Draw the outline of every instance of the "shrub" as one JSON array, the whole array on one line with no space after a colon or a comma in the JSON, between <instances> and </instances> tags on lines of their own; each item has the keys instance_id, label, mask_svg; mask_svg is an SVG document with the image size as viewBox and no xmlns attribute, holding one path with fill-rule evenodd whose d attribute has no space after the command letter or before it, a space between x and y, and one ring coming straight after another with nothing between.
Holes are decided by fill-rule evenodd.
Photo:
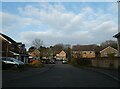
<instances>
[{"instance_id":1,"label":"shrub","mask_svg":"<svg viewBox=\"0 0 120 89\"><path fill-rule=\"evenodd\" d=\"M71 62L72 66L73 65L86 66L90 66L91 64L91 60L90 59L86 59L82 58L80 59L72 59Z\"/></svg>"},{"instance_id":2,"label":"shrub","mask_svg":"<svg viewBox=\"0 0 120 89\"><path fill-rule=\"evenodd\" d=\"M107 56L111 58L115 57L115 53L110 53L106 55L109 55Z\"/></svg>"},{"instance_id":3,"label":"shrub","mask_svg":"<svg viewBox=\"0 0 120 89\"><path fill-rule=\"evenodd\" d=\"M73 60L72 58L70 64L75 65L77 64L77 59L73 58Z\"/></svg>"},{"instance_id":4,"label":"shrub","mask_svg":"<svg viewBox=\"0 0 120 89\"><path fill-rule=\"evenodd\" d=\"M44 66L40 61L36 60L34 62L30 63L30 66L33 67L43 67Z\"/></svg>"}]
</instances>

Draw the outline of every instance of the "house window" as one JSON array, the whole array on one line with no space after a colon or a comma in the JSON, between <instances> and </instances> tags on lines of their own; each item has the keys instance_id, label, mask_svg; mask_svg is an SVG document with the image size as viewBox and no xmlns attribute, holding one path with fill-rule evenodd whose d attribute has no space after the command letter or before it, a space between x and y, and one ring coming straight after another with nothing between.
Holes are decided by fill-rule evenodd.
<instances>
[{"instance_id":1,"label":"house window","mask_svg":"<svg viewBox=\"0 0 120 89\"><path fill-rule=\"evenodd\" d=\"M105 51L104 56L108 57L107 56L107 53Z\"/></svg>"},{"instance_id":2,"label":"house window","mask_svg":"<svg viewBox=\"0 0 120 89\"><path fill-rule=\"evenodd\" d=\"M11 45L11 50L14 50L15 49L14 45Z\"/></svg>"}]
</instances>

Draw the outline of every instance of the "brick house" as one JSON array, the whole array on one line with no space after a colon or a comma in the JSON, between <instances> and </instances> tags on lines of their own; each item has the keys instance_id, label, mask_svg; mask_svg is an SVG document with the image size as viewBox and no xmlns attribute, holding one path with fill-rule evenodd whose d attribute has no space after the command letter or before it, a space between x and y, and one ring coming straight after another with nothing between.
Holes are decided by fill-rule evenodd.
<instances>
[{"instance_id":1,"label":"brick house","mask_svg":"<svg viewBox=\"0 0 120 89\"><path fill-rule=\"evenodd\" d=\"M2 42L1 41L2 49L2 56L5 57L13 57L18 58L19 54L18 51L19 53L19 48L17 46L15 41L9 37L1 33L0 34L0 38Z\"/></svg>"},{"instance_id":2,"label":"brick house","mask_svg":"<svg viewBox=\"0 0 120 89\"><path fill-rule=\"evenodd\" d=\"M10 57L14 55L7 50L11 49L9 48L10 44L10 42L6 39L0 35L0 42L1 40L0 45L0 51L1 55L0 56L3 57L1 56L6 57Z\"/></svg>"},{"instance_id":3,"label":"brick house","mask_svg":"<svg viewBox=\"0 0 120 89\"><path fill-rule=\"evenodd\" d=\"M66 60L66 55L65 51L61 50L63 51L60 51L57 55L56 53L56 58L60 60Z\"/></svg>"},{"instance_id":4,"label":"brick house","mask_svg":"<svg viewBox=\"0 0 120 89\"><path fill-rule=\"evenodd\" d=\"M94 58L99 55L99 48L100 50L99 46L95 45L74 45L72 48L72 56L76 58Z\"/></svg>"},{"instance_id":5,"label":"brick house","mask_svg":"<svg viewBox=\"0 0 120 89\"><path fill-rule=\"evenodd\" d=\"M38 59L40 58L40 51L34 47L30 47L32 48L29 48L28 54L29 56L29 58L33 58Z\"/></svg>"},{"instance_id":6,"label":"brick house","mask_svg":"<svg viewBox=\"0 0 120 89\"><path fill-rule=\"evenodd\" d=\"M17 59L21 60L24 62L26 62L24 61L28 58L27 57L26 53L22 53L22 49L18 46L17 42L15 41L11 38L4 34L0 33L0 37L1 43L0 42L1 50L1 55L2 53L1 57L13 57ZM23 58L20 57L24 56L23 57ZM21 44L22 44L22 43L21 42ZM24 60L22 60L22 59L23 59Z\"/></svg>"},{"instance_id":7,"label":"brick house","mask_svg":"<svg viewBox=\"0 0 120 89\"><path fill-rule=\"evenodd\" d=\"M110 54L113 54L113 56L117 56L118 54L118 50L117 50L114 48L110 46L107 47L100 51L101 58L102 57L109 57Z\"/></svg>"},{"instance_id":8,"label":"brick house","mask_svg":"<svg viewBox=\"0 0 120 89\"><path fill-rule=\"evenodd\" d=\"M26 45L21 43L23 42L18 42L16 43L19 49L20 57L21 61L25 62L23 63L28 63L28 58L29 56L26 50L25 46Z\"/></svg>"},{"instance_id":9,"label":"brick house","mask_svg":"<svg viewBox=\"0 0 120 89\"><path fill-rule=\"evenodd\" d=\"M95 58L96 54L95 56L95 51L81 51L80 55L81 53L81 58Z\"/></svg>"}]
</instances>

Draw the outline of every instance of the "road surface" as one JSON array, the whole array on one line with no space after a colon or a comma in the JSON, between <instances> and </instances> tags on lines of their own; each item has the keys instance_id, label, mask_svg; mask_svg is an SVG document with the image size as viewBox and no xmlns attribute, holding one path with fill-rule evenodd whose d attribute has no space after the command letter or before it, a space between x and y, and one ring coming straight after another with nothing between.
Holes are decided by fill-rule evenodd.
<instances>
[{"instance_id":1,"label":"road surface","mask_svg":"<svg viewBox=\"0 0 120 89\"><path fill-rule=\"evenodd\" d=\"M21 74L17 73L15 74L13 74L11 75L15 77L12 78L7 80L7 76L9 78L8 76L12 74L6 73L8 74L5 74L3 71L3 86L1 87L118 87L118 82L109 77L106 76L92 71L79 68L74 67L68 64L63 64L60 62L59 62L55 64L50 64L48 65L52 67L51 68L45 72L41 73L42 72L38 72L42 69L35 69L35 73L34 71L26 71L25 76L22 75L22 71ZM32 75L29 74L32 73Z\"/></svg>"}]
</instances>

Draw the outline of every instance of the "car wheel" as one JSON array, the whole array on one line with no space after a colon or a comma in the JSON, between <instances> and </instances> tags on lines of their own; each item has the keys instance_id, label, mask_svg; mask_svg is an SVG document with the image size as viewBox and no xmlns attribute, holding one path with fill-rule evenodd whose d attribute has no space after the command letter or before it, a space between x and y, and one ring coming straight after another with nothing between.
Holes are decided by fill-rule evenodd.
<instances>
[{"instance_id":1,"label":"car wheel","mask_svg":"<svg viewBox=\"0 0 120 89\"><path fill-rule=\"evenodd\" d=\"M14 68L18 68L18 65L14 65Z\"/></svg>"}]
</instances>

